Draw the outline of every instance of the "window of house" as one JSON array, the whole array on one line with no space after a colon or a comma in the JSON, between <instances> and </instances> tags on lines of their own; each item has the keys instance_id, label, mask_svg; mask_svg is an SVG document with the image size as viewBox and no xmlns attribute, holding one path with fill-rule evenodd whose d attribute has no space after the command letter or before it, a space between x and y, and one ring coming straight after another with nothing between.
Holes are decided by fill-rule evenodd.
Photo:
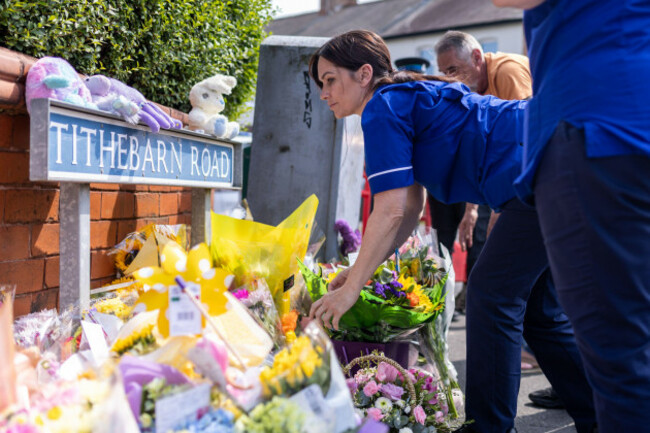
<instances>
[{"instance_id":1,"label":"window of house","mask_svg":"<svg viewBox=\"0 0 650 433\"><path fill-rule=\"evenodd\" d=\"M498 43L496 38L485 38L478 41L481 45L484 52L497 52L498 50Z\"/></svg>"}]
</instances>

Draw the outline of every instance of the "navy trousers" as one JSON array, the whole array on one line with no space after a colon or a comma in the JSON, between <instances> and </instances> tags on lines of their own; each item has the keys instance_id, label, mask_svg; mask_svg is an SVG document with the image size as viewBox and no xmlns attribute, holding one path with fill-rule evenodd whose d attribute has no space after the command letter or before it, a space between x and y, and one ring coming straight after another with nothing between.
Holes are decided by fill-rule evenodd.
<instances>
[{"instance_id":1,"label":"navy trousers","mask_svg":"<svg viewBox=\"0 0 650 433\"><path fill-rule=\"evenodd\" d=\"M586 378L571 326L558 302L536 213L534 209L515 199L505 205L469 278L467 301L467 366L466 405L467 419L474 419L473 430L482 433L504 433L514 427L520 381L522 333L535 355L540 366L575 421L579 433L590 431L596 421L591 390Z\"/></svg>"},{"instance_id":2,"label":"navy trousers","mask_svg":"<svg viewBox=\"0 0 650 433\"><path fill-rule=\"evenodd\" d=\"M558 126L545 151L534 185L536 205L560 301L573 325L578 346L593 390L600 433L623 432L650 432L650 158L637 155L590 159L586 157L583 131L563 122Z\"/></svg>"}]
</instances>

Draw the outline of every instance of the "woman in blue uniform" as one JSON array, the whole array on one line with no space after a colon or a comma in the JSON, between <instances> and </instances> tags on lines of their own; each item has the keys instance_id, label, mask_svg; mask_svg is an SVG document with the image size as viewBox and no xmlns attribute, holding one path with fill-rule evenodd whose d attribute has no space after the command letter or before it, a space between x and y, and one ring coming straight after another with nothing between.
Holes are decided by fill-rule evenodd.
<instances>
[{"instance_id":1,"label":"woman in blue uniform","mask_svg":"<svg viewBox=\"0 0 650 433\"><path fill-rule=\"evenodd\" d=\"M520 377L520 352L522 332L535 353L542 368L575 421L579 432L591 432L595 421L591 390L585 378L570 324L557 302L549 271L549 267L535 211L516 200L512 182L520 172L522 153L520 139L526 102L501 100L471 93L465 85L446 79L393 69L388 48L378 35L367 31L352 31L331 39L314 54L310 63L310 74L321 90L321 96L338 119L355 113L361 116L364 137L366 171L374 199L374 208L367 224L359 255L354 265L330 283L331 291L313 305L309 315L337 329L340 318L356 301L363 286L376 268L406 239L418 222L424 203L424 188L441 201L448 203L463 201L487 205L502 212L470 277L467 300L467 417L476 422L462 431L503 433L513 431Z\"/></svg>"}]
</instances>

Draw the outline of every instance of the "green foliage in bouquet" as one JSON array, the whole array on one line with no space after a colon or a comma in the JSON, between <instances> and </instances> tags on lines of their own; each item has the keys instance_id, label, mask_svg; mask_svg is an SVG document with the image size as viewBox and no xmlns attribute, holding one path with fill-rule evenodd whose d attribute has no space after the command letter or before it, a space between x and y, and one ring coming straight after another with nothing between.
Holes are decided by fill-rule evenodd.
<instances>
[{"instance_id":1,"label":"green foliage in bouquet","mask_svg":"<svg viewBox=\"0 0 650 433\"><path fill-rule=\"evenodd\" d=\"M381 265L363 288L357 301L342 317L339 324L339 331L332 331L332 337L337 340L352 341L387 342L415 331L438 316L444 307L444 297L443 290L447 274L438 270L433 259L426 258L426 251L422 257L419 251L410 256L401 258L399 270L396 261L390 260ZM303 263L298 263L312 301L320 299L327 291L328 281L322 277L322 270L317 274L308 269ZM434 283L430 286L423 285Z\"/></svg>"},{"instance_id":2,"label":"green foliage in bouquet","mask_svg":"<svg viewBox=\"0 0 650 433\"><path fill-rule=\"evenodd\" d=\"M101 74L115 78L140 91L150 100L187 112L191 109L188 97L190 89L195 83L218 73L234 76L238 83L229 96L224 114L229 118L236 118L244 109L244 104L252 95L256 79L259 47L266 34L263 30L272 17L271 0L244 0L232 1L210 0L56 0L2 0L0 10L0 45L35 57L56 56L68 60L78 72L89 75Z\"/></svg>"}]
</instances>

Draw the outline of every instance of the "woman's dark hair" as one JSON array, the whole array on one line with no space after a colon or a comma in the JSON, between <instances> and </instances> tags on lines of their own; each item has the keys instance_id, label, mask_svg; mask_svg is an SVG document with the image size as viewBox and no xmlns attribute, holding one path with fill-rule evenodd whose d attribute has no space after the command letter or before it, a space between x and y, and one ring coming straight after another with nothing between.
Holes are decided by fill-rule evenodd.
<instances>
[{"instance_id":1,"label":"woman's dark hair","mask_svg":"<svg viewBox=\"0 0 650 433\"><path fill-rule=\"evenodd\" d=\"M458 81L447 77L428 75L406 70L395 70L392 65L389 49L382 38L375 33L367 30L353 30L337 36L331 39L322 46L312 55L309 65L310 75L320 89L323 84L319 78L318 69L318 61L321 57L331 62L335 65L355 72L366 63L372 66L374 83L373 90L382 85L416 81L429 81L434 80L446 82Z\"/></svg>"}]
</instances>

